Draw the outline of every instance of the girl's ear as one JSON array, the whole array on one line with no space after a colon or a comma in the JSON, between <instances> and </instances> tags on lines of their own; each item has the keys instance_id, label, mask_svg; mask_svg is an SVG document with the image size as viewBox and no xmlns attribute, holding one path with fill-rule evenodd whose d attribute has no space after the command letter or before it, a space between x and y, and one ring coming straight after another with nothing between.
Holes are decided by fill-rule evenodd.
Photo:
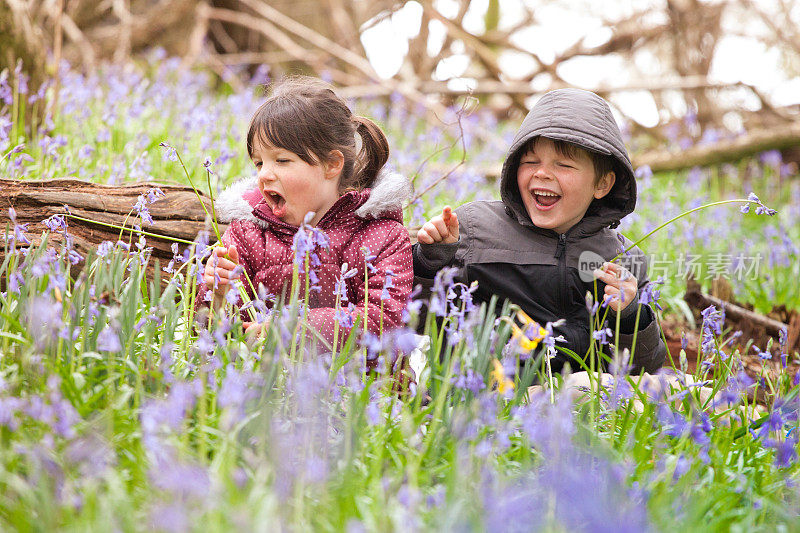
<instances>
[{"instance_id":1,"label":"girl's ear","mask_svg":"<svg viewBox=\"0 0 800 533\"><path fill-rule=\"evenodd\" d=\"M324 164L325 168L325 179L338 179L343 169L344 163L344 156L342 152L338 150L332 150L329 154L327 159Z\"/></svg>"},{"instance_id":2,"label":"girl's ear","mask_svg":"<svg viewBox=\"0 0 800 533\"><path fill-rule=\"evenodd\" d=\"M599 199L603 198L610 192L613 187L615 183L615 173L611 171L602 176L598 181L595 187L594 198Z\"/></svg>"}]
</instances>

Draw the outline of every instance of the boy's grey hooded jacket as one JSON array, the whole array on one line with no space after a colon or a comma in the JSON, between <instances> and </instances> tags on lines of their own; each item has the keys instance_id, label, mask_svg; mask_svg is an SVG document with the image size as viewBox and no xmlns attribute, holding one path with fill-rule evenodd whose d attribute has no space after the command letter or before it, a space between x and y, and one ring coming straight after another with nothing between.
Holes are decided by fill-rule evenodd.
<instances>
[{"instance_id":1,"label":"boy's grey hooded jacket","mask_svg":"<svg viewBox=\"0 0 800 533\"><path fill-rule=\"evenodd\" d=\"M494 295L517 304L534 319L543 324L563 319L567 321L555 329L567 339L561 344L583 357L590 347L590 316L586 304L586 291L595 294L592 271L632 244L614 229L622 218L634 210L636 202L636 185L632 167L618 127L605 100L591 92L575 89L560 89L545 94L525 118L510 148L501 173L501 201L480 201L467 204L456 209L460 225L460 240L455 244L414 245L414 275L430 279L444 266L458 267L457 279L468 284L477 279L479 285L474 297L480 301L488 301ZM613 156L616 163L616 182L610 193L601 200L594 200L581 221L563 234L534 226L523 204L517 184L517 170L521 154L528 141L537 136L566 141L592 151ZM666 351L658 324L649 305L641 306L632 372L657 370L664 362ZM638 281L640 292L648 282L645 255L635 247L616 261L632 272ZM635 315L638 302L633 302L622 311L623 330L631 333L620 335L620 348L632 348ZM558 369L570 358L560 352L553 362ZM604 284L597 281L597 297L602 300Z\"/></svg>"}]
</instances>

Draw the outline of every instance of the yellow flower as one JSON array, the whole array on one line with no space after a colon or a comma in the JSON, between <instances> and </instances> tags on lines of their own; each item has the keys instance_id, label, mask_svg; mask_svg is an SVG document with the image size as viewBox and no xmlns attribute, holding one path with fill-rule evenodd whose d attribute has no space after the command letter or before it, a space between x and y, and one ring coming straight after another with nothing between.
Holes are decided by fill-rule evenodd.
<instances>
[{"instance_id":1,"label":"yellow flower","mask_svg":"<svg viewBox=\"0 0 800 533\"><path fill-rule=\"evenodd\" d=\"M524 330L512 323L512 327L513 333L512 338L516 340L523 351L528 352L532 351L537 347L539 343L546 335L548 332L522 310L518 310L516 314L518 319L524 324ZM525 332L531 329L537 332L530 339Z\"/></svg>"},{"instance_id":2,"label":"yellow flower","mask_svg":"<svg viewBox=\"0 0 800 533\"><path fill-rule=\"evenodd\" d=\"M513 391L515 386L513 381L507 378L502 364L496 358L493 361L494 368L490 375L493 385L496 385L498 393L504 395L509 391Z\"/></svg>"}]
</instances>

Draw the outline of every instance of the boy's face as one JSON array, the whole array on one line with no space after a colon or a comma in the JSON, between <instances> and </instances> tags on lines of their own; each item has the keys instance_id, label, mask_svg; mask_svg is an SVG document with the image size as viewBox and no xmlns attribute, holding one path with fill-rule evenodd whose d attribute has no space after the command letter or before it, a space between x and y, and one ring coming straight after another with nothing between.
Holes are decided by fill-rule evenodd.
<instances>
[{"instance_id":1,"label":"boy's face","mask_svg":"<svg viewBox=\"0 0 800 533\"><path fill-rule=\"evenodd\" d=\"M596 181L593 162L589 154L583 150L577 150L575 155L571 157L558 153L552 140L545 138L538 138L532 148L521 156L517 174L517 182L523 203L533 224L541 228L554 230L560 234L564 233L582 219L593 199L605 197L612 188L615 180L615 174L610 172Z\"/></svg>"}]
</instances>

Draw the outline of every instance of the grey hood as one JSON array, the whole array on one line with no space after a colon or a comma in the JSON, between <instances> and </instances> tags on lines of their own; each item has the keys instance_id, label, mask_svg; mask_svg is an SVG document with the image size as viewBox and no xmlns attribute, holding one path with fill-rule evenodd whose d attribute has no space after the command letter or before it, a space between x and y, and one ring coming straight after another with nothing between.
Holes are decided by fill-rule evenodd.
<instances>
[{"instance_id":1,"label":"grey hood","mask_svg":"<svg viewBox=\"0 0 800 533\"><path fill-rule=\"evenodd\" d=\"M569 142L590 151L614 156L617 163L615 185L607 196L593 202L583 219L574 228L573 234L584 235L591 234L605 227L617 227L621 218L634 211L637 195L633 169L619 129L608 104L603 98L591 92L579 89L567 88L548 92L540 99L526 117L516 135L505 159L501 174L501 198L509 215L516 217L520 224L529 227L533 225L522 202L517 183L517 170L521 151L529 140L537 136Z\"/></svg>"}]
</instances>

